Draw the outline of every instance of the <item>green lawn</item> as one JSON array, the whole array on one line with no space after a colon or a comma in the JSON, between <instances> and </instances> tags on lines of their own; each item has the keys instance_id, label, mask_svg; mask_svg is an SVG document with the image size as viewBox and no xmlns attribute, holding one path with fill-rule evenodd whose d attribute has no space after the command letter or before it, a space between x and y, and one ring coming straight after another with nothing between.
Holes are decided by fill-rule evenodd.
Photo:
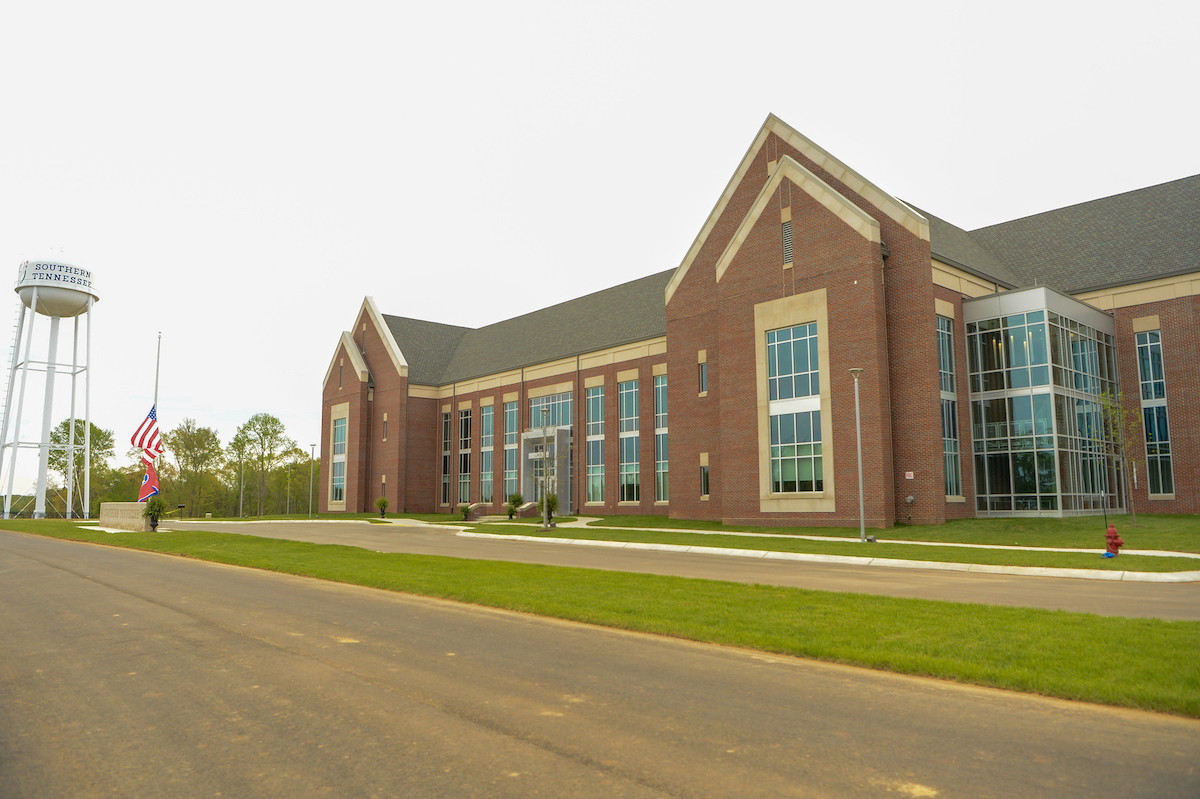
<instances>
[{"instance_id":1,"label":"green lawn","mask_svg":"<svg viewBox=\"0 0 1200 799\"><path fill-rule=\"evenodd\" d=\"M1025 518L952 520L940 526L900 525L886 529L870 529L866 532L881 539L936 542L1104 549L1105 519L1101 516L1058 519L1029 519ZM1138 514L1138 527L1131 526L1129 515L1110 516L1129 549L1146 549L1200 553L1200 515ZM687 529L844 537L858 539L860 532L858 528L724 526L721 522L675 519L659 516L609 516L590 524L594 526L613 527Z\"/></svg>"},{"instance_id":2,"label":"green lawn","mask_svg":"<svg viewBox=\"0 0 1200 799\"><path fill-rule=\"evenodd\" d=\"M6 521L2 528L148 550L509 609L595 624L1060 697L1200 717L1200 622L1113 618L1065 612L880 597L584 569L371 552L360 548L310 544L204 531L108 534L60 521Z\"/></svg>"},{"instance_id":3,"label":"green lawn","mask_svg":"<svg viewBox=\"0 0 1200 799\"><path fill-rule=\"evenodd\" d=\"M848 541L814 541L800 538L754 537L636 529L557 528L549 530L501 525L483 525L474 527L475 532L510 535L652 543L846 556L994 565L1151 572L1200 571L1200 559L1127 555L1107 560L1099 555L1104 546L1095 547L1095 553L1074 553L928 546L897 543L861 544L857 537Z\"/></svg>"}]
</instances>

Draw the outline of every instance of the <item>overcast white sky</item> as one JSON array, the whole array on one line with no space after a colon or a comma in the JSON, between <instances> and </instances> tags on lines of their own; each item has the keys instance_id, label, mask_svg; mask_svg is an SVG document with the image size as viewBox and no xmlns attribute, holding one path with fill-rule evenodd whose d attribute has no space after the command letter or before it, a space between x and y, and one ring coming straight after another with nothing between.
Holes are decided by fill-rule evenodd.
<instances>
[{"instance_id":1,"label":"overcast white sky","mask_svg":"<svg viewBox=\"0 0 1200 799\"><path fill-rule=\"evenodd\" d=\"M94 311L92 420L117 434L118 453L153 401L155 334L163 332L159 420L168 431L188 416L219 431L223 444L256 411L275 413L302 448L318 440L321 383L341 331L350 326L365 294L385 312L477 327L678 265L767 114L773 112L888 192L968 229L1199 173L1196 35L1200 2L1022 2L547 3L69 2L4 3L0 22L0 267L13 275L23 258L59 257L94 271L101 300ZM8 345L16 298L0 308L0 338ZM26 396L26 425L40 416L41 388ZM66 417L64 380L54 422Z\"/></svg>"}]
</instances>

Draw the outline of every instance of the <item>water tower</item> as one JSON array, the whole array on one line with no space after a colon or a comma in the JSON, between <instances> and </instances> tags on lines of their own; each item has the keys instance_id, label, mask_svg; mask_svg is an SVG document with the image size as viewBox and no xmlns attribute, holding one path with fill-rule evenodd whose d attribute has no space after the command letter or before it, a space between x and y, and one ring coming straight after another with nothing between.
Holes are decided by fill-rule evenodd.
<instances>
[{"instance_id":1,"label":"water tower","mask_svg":"<svg viewBox=\"0 0 1200 799\"><path fill-rule=\"evenodd\" d=\"M68 371L71 377L70 426L66 454L68 464L72 463L78 446L75 440L75 408L77 377L89 370L92 321L88 318L85 361L79 365L79 320L98 300L91 271L57 260L29 260L21 263L15 290L23 302L15 329L0 435L0 464L6 455L8 468L4 505L4 518L11 518L11 504L18 453L22 448L37 448L39 452L34 518L44 518L52 420L55 375L60 371ZM46 372L43 411L40 436L36 441L22 441L21 426L28 373L32 370ZM90 502L90 379L89 373L85 382L84 423L84 518L88 518ZM70 364L57 363L60 318L74 318L74 342ZM37 314L50 317L46 361L31 360ZM73 468L67 468L67 517L72 516ZM14 393L19 374L19 386Z\"/></svg>"}]
</instances>

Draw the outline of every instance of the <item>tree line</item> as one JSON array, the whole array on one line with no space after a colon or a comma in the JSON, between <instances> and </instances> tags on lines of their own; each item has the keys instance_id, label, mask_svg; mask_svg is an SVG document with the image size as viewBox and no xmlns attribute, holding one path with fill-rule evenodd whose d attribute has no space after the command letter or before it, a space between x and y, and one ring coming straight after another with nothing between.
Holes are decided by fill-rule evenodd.
<instances>
[{"instance_id":1,"label":"tree line","mask_svg":"<svg viewBox=\"0 0 1200 799\"><path fill-rule=\"evenodd\" d=\"M260 412L241 425L230 441L223 446L215 429L199 426L194 419L185 418L175 429L161 432L165 451L154 463L160 482L160 494L175 517L180 504L186 517L229 517L308 513L310 498L310 453L297 447L277 417ZM107 465L115 453L114 433L91 424L90 515L98 519L100 502L136 502L145 470L139 449L127 449L128 464L114 468ZM48 517L66 516L68 470L73 475L72 516L83 517L84 421L77 418L74 441L77 448L73 458L67 457L71 431L69 420L63 420L51 434L52 447L46 512ZM316 513L318 460L312 461L312 510ZM13 510L27 516L32 509L32 497L26 502L14 497Z\"/></svg>"}]
</instances>

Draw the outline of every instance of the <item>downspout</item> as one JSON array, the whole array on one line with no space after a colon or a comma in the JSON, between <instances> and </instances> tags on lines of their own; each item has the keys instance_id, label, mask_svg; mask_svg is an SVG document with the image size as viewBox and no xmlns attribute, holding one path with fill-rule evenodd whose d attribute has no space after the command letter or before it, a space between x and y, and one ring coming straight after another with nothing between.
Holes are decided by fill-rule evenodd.
<instances>
[{"instance_id":1,"label":"downspout","mask_svg":"<svg viewBox=\"0 0 1200 799\"><path fill-rule=\"evenodd\" d=\"M881 262L881 289L883 297L883 357L880 362L889 370L884 383L888 389L888 415L892 413L892 400L893 390L890 373L890 350L889 327L888 298L886 283L886 262L890 254L890 250L881 238L880 246ZM893 483L892 512L898 517L895 506L897 494L895 482L895 440L889 423L889 440L890 438L888 473L891 477Z\"/></svg>"},{"instance_id":2,"label":"downspout","mask_svg":"<svg viewBox=\"0 0 1200 799\"><path fill-rule=\"evenodd\" d=\"M571 432L572 437L568 463L569 475L574 493L572 511L577 515L578 509L583 507L583 495L581 489L586 481L586 463L583 469L585 480L575 481L574 464L574 454L576 450L576 430L584 430L585 446L582 450L586 456L586 423L583 419L583 415L586 411L586 392L582 388L580 369L580 357L577 353L576 360L575 391L576 401L574 402L575 410L573 426Z\"/></svg>"},{"instance_id":3,"label":"downspout","mask_svg":"<svg viewBox=\"0 0 1200 799\"><path fill-rule=\"evenodd\" d=\"M368 367L366 415L367 415L367 438L365 450L365 456L366 462L363 499L363 512L369 512L369 508L372 507L370 497L373 474L372 463L373 417L373 398L374 382L372 373Z\"/></svg>"},{"instance_id":4,"label":"downspout","mask_svg":"<svg viewBox=\"0 0 1200 799\"><path fill-rule=\"evenodd\" d=\"M410 473L409 468L409 407L411 400L409 393L409 376L405 375L405 393L403 398L404 406L404 430L400 441L404 451L403 458L405 479L403 483L403 497L399 499L403 513L407 513L407 484Z\"/></svg>"}]
</instances>

